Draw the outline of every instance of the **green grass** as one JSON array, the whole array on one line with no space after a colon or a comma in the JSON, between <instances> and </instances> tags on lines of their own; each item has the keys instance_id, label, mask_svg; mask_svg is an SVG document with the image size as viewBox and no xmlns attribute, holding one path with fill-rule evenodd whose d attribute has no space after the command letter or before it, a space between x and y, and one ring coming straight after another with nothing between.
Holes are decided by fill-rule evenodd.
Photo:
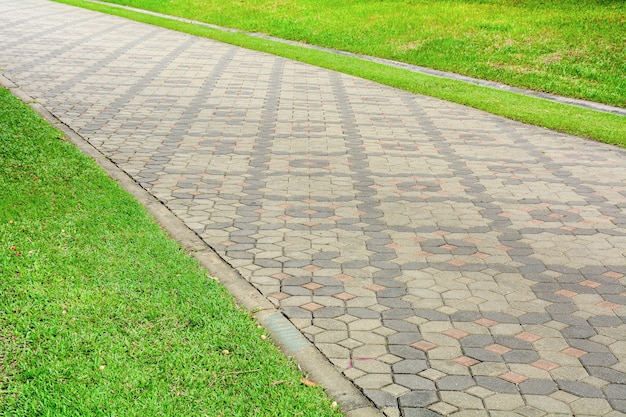
<instances>
[{"instance_id":1,"label":"green grass","mask_svg":"<svg viewBox=\"0 0 626 417\"><path fill-rule=\"evenodd\" d=\"M237 33L226 32L170 19L152 16L82 0L57 0L57 1L119 16L195 35L209 38L250 49L266 52L353 75L419 94L423 94L466 105L519 121L620 146L626 147L626 117L589 110L513 93L495 90L458 81L428 76L359 59L281 43ZM189 5L189 13L193 14L193 7ZM188 0L177 0L174 5ZM153 2L157 5L170 2Z\"/></svg>"},{"instance_id":2,"label":"green grass","mask_svg":"<svg viewBox=\"0 0 626 417\"><path fill-rule=\"evenodd\" d=\"M229 294L215 281L156 224L143 207L38 116L4 89L0 89L0 416L298 416L339 416L321 390L303 386L295 365L282 356L247 313L236 307Z\"/></svg>"},{"instance_id":3,"label":"green grass","mask_svg":"<svg viewBox=\"0 0 626 417\"><path fill-rule=\"evenodd\" d=\"M106 0L113 2L249 31L266 33L277 37L379 57L387 58L526 88L626 107L626 3L622 0L389 0L382 1L364 0L246 0L175 0L171 1L139 0Z\"/></svg>"}]
</instances>

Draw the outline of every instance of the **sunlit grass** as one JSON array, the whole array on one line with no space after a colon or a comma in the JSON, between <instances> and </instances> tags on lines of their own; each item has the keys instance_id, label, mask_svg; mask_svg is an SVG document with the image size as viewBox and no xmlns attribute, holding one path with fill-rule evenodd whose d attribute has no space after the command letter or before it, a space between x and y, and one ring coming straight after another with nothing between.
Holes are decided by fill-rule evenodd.
<instances>
[{"instance_id":1,"label":"sunlit grass","mask_svg":"<svg viewBox=\"0 0 626 417\"><path fill-rule=\"evenodd\" d=\"M391 0L383 1L349 0L345 1L319 0L270 1L264 0L183 0L165 1L143 0L106 0L112 3L118 3L249 31L260 32L283 38L369 55L387 58L505 83L515 86L626 107L626 3L620 0L524 0Z\"/></svg>"}]
</instances>

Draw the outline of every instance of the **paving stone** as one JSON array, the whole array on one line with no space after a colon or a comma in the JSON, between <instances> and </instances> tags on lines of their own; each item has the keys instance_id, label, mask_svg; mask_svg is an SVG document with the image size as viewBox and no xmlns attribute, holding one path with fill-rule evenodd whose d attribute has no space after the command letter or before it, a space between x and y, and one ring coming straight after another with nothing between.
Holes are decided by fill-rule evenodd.
<instances>
[{"instance_id":1,"label":"paving stone","mask_svg":"<svg viewBox=\"0 0 626 417\"><path fill-rule=\"evenodd\" d=\"M84 137L183 221L243 277L274 303L348 378L368 386L365 392L389 417L445 414L462 415L601 415L618 417L626 412L622 388L626 383L626 265L622 248L626 247L626 154L621 149L525 125L454 104L415 95L309 65L42 0L6 0L0 3L3 75ZM499 378L509 372L528 378L517 385ZM411 346L422 340L437 346L423 351ZM457 404L439 400L435 384ZM348 365L359 358L373 358L357 369ZM515 409L499 409L518 405L519 392L528 403ZM511 350L498 353L487 349L495 344Z\"/></svg>"},{"instance_id":2,"label":"paving stone","mask_svg":"<svg viewBox=\"0 0 626 417\"><path fill-rule=\"evenodd\" d=\"M421 407L425 408L439 400L434 391L429 390L427 391L413 391L403 395L398 398L399 403L401 407L406 407L410 408Z\"/></svg>"},{"instance_id":3,"label":"paving stone","mask_svg":"<svg viewBox=\"0 0 626 417\"><path fill-rule=\"evenodd\" d=\"M475 380L470 376L449 376L442 378L437 381L437 387L439 390L450 391L464 391L476 384Z\"/></svg>"},{"instance_id":4,"label":"paving stone","mask_svg":"<svg viewBox=\"0 0 626 417\"><path fill-rule=\"evenodd\" d=\"M518 385L521 394L528 395L548 395L558 390L558 384L551 380L540 380L532 379L523 382Z\"/></svg>"},{"instance_id":5,"label":"paving stone","mask_svg":"<svg viewBox=\"0 0 626 417\"><path fill-rule=\"evenodd\" d=\"M603 391L607 398L612 399L622 400L626 400L626 384L611 384L604 387Z\"/></svg>"},{"instance_id":6,"label":"paving stone","mask_svg":"<svg viewBox=\"0 0 626 417\"><path fill-rule=\"evenodd\" d=\"M444 402L439 402L434 404L433 404L428 408L431 410L441 415L447 415L451 414L456 411L458 411L458 408L452 405L448 404Z\"/></svg>"},{"instance_id":7,"label":"paving stone","mask_svg":"<svg viewBox=\"0 0 626 417\"><path fill-rule=\"evenodd\" d=\"M425 353L414 348L409 346L399 345L389 345L388 348L389 352L402 358L407 359L413 359L422 360L427 358Z\"/></svg>"},{"instance_id":8,"label":"paving stone","mask_svg":"<svg viewBox=\"0 0 626 417\"><path fill-rule=\"evenodd\" d=\"M392 384L391 376L388 374L367 374L359 378L354 381L356 385L363 389L379 390L383 387Z\"/></svg>"},{"instance_id":9,"label":"paving stone","mask_svg":"<svg viewBox=\"0 0 626 417\"><path fill-rule=\"evenodd\" d=\"M392 367L394 374L416 374L428 368L427 361L423 360L404 359L392 365Z\"/></svg>"},{"instance_id":10,"label":"paving stone","mask_svg":"<svg viewBox=\"0 0 626 417\"><path fill-rule=\"evenodd\" d=\"M602 391L597 388L585 383L577 381L557 380L558 388L564 391L580 397L599 398L603 397Z\"/></svg>"},{"instance_id":11,"label":"paving stone","mask_svg":"<svg viewBox=\"0 0 626 417\"><path fill-rule=\"evenodd\" d=\"M396 397L386 392L379 390L368 390L364 390L364 394L369 398L375 403L377 407L381 408L388 407L397 407L397 401Z\"/></svg>"},{"instance_id":12,"label":"paving stone","mask_svg":"<svg viewBox=\"0 0 626 417\"><path fill-rule=\"evenodd\" d=\"M415 332L416 333L408 332L398 332L398 333L388 336L387 341L389 344L404 345L410 345L422 339L421 333Z\"/></svg>"},{"instance_id":13,"label":"paving stone","mask_svg":"<svg viewBox=\"0 0 626 417\"><path fill-rule=\"evenodd\" d=\"M615 364L619 361L614 355L608 352L603 353L590 353L580 358L581 363L586 366L610 366Z\"/></svg>"},{"instance_id":14,"label":"paving stone","mask_svg":"<svg viewBox=\"0 0 626 417\"><path fill-rule=\"evenodd\" d=\"M427 409L419 408L406 407L404 408L403 409L403 417L440 417L440 414L437 413L433 411Z\"/></svg>"},{"instance_id":15,"label":"paving stone","mask_svg":"<svg viewBox=\"0 0 626 417\"><path fill-rule=\"evenodd\" d=\"M626 413L626 400L624 400L610 399L609 402L613 409L621 412Z\"/></svg>"},{"instance_id":16,"label":"paving stone","mask_svg":"<svg viewBox=\"0 0 626 417\"><path fill-rule=\"evenodd\" d=\"M492 376L477 376L475 379L478 385L482 387L495 392L511 394L518 392L516 385L510 382L505 381L500 378Z\"/></svg>"},{"instance_id":17,"label":"paving stone","mask_svg":"<svg viewBox=\"0 0 626 417\"><path fill-rule=\"evenodd\" d=\"M435 384L428 379L415 375L402 374L398 374L394 376L394 381L398 384L408 388L411 390L417 390L421 391L430 390L435 391Z\"/></svg>"}]
</instances>

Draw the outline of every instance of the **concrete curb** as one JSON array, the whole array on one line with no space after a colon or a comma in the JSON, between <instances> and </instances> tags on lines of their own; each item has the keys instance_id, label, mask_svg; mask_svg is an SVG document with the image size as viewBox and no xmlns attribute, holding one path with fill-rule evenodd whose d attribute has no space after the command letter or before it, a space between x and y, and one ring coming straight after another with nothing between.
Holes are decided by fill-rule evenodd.
<instances>
[{"instance_id":1,"label":"concrete curb","mask_svg":"<svg viewBox=\"0 0 626 417\"><path fill-rule=\"evenodd\" d=\"M131 178L128 174L107 158L84 138L25 92L20 87L4 76L0 74L0 85L28 105L49 123L62 132L81 152L90 157L129 193L138 200L167 232L169 236L177 241L200 262L202 266L226 288L238 304L246 308L270 334L272 339L285 355L294 359L307 378L321 385L329 397L335 400L346 417L383 417L382 413L311 344L279 310L225 261L197 235L191 230L163 204Z\"/></svg>"}]
</instances>

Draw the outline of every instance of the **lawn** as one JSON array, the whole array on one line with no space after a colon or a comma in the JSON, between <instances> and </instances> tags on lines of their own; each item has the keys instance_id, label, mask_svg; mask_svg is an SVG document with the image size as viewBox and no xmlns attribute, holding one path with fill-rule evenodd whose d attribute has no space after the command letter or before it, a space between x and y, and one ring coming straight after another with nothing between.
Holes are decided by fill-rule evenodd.
<instances>
[{"instance_id":1,"label":"lawn","mask_svg":"<svg viewBox=\"0 0 626 417\"><path fill-rule=\"evenodd\" d=\"M515 86L626 107L626 2L619 0L388 0L381 1L367 0L246 0L175 0L169 1L141 0L106 0L111 3L118 3L248 31L265 33L281 38L400 61L500 82Z\"/></svg>"},{"instance_id":2,"label":"lawn","mask_svg":"<svg viewBox=\"0 0 626 417\"><path fill-rule=\"evenodd\" d=\"M214 280L158 226L139 203L22 102L0 88L0 416L214 416L339 416L320 388L303 386L298 368L278 351L248 313L237 307L228 292Z\"/></svg>"}]
</instances>

